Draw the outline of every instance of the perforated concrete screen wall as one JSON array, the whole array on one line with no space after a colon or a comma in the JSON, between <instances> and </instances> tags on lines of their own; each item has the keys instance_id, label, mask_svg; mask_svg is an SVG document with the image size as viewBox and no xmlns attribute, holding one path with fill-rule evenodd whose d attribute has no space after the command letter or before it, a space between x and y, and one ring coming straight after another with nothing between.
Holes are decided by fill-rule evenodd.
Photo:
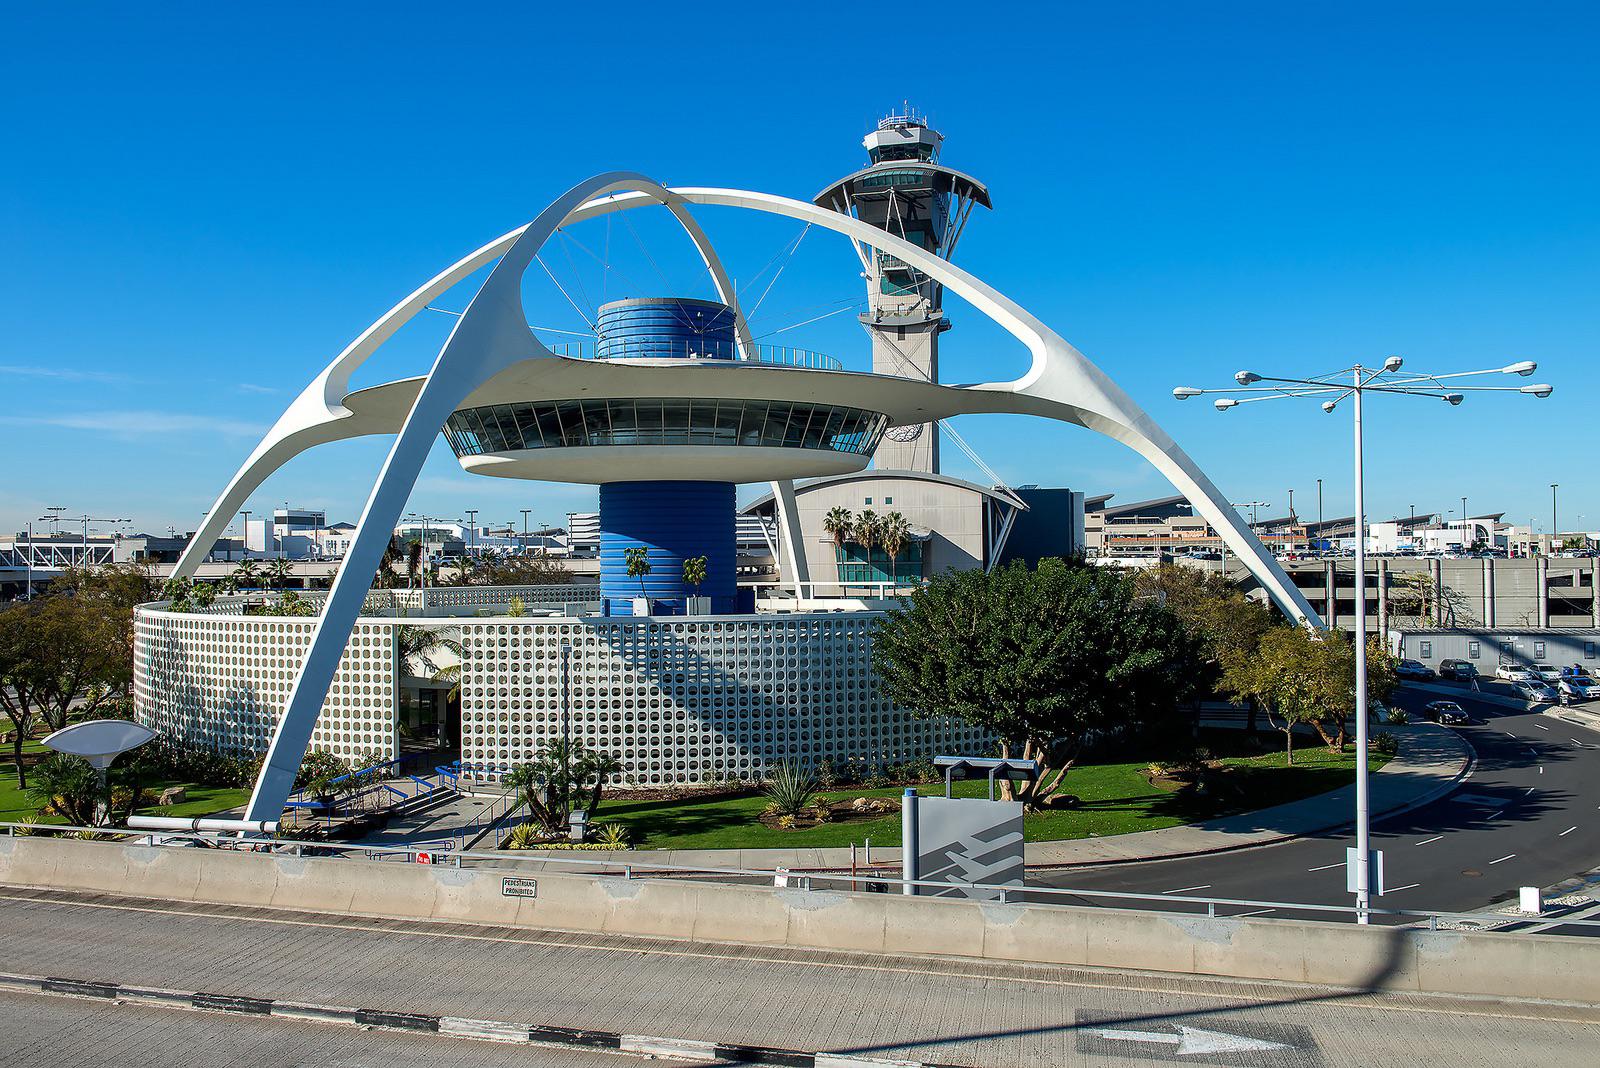
<instances>
[{"instance_id":1,"label":"perforated concrete screen wall","mask_svg":"<svg viewBox=\"0 0 1600 1068\"><path fill-rule=\"evenodd\" d=\"M136 718L142 723L186 743L234 756L252 756L264 752L284 707L316 621L300 617L260 617L162 612L141 608L136 615L134 693ZM396 755L395 723L396 683L395 623L361 621L355 627L330 689L311 744L349 759L374 754L386 759Z\"/></svg>"},{"instance_id":2,"label":"perforated concrete screen wall","mask_svg":"<svg viewBox=\"0 0 1600 1068\"><path fill-rule=\"evenodd\" d=\"M396 756L395 714L400 673L396 658L396 630L403 626L429 625L459 630L462 644L462 759L469 764L499 770L527 761L561 732L561 642L572 643L570 686L573 736L585 744L615 756L624 767L618 781L642 786L696 783L718 778L755 778L785 758L874 765L949 753L987 752L991 739L955 721L914 719L880 691L869 663L877 613L836 613L757 616L622 618L481 618L468 612L503 609L513 595L534 606L591 601L595 586L430 589L428 617L416 612L415 591L375 591L365 616L355 626L310 742L347 758ZM188 744L246 757L265 751L312 633L313 618L241 616L237 601L197 613L171 613L148 607L137 610L134 703L139 721ZM431 613L453 607L444 619Z\"/></svg>"},{"instance_id":3,"label":"perforated concrete screen wall","mask_svg":"<svg viewBox=\"0 0 1600 1068\"><path fill-rule=\"evenodd\" d=\"M463 623L463 760L498 768L522 763L559 734L562 696L560 643L571 642L570 689L573 738L615 756L623 765L622 781L637 785L696 783L719 777L753 778L787 756L812 761L894 762L948 752L988 751L989 740L977 731L955 722L913 719L879 690L869 663L876 613L831 614L771 617L658 618L640 621L589 619L544 622L490 621Z\"/></svg>"}]
</instances>

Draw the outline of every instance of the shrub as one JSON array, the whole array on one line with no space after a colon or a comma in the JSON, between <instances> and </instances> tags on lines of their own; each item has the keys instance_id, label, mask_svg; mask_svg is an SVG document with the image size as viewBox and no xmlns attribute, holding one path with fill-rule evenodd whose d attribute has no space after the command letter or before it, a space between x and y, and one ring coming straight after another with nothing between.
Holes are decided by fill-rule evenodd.
<instances>
[{"instance_id":1,"label":"shrub","mask_svg":"<svg viewBox=\"0 0 1600 1068\"><path fill-rule=\"evenodd\" d=\"M630 831L626 825L614 822L598 823L594 829L596 844L613 849L626 849L630 847Z\"/></svg>"},{"instance_id":2,"label":"shrub","mask_svg":"<svg viewBox=\"0 0 1600 1068\"><path fill-rule=\"evenodd\" d=\"M1386 757L1394 757L1398 751L1398 741L1394 735L1386 731L1377 734L1372 741L1371 747L1373 751Z\"/></svg>"},{"instance_id":3,"label":"shrub","mask_svg":"<svg viewBox=\"0 0 1600 1068\"><path fill-rule=\"evenodd\" d=\"M540 844L540 838L542 830L536 823L528 822L519 825L511 831L506 840L506 847L510 849L526 849L537 848Z\"/></svg>"},{"instance_id":4,"label":"shrub","mask_svg":"<svg viewBox=\"0 0 1600 1068\"><path fill-rule=\"evenodd\" d=\"M1406 725L1409 721L1409 715L1404 709L1398 708L1391 708L1388 713L1387 719L1387 723L1391 725Z\"/></svg>"},{"instance_id":5,"label":"shrub","mask_svg":"<svg viewBox=\"0 0 1600 1068\"><path fill-rule=\"evenodd\" d=\"M514 596L509 603L506 614L510 617L523 617L526 613L526 608L525 603L521 597Z\"/></svg>"},{"instance_id":6,"label":"shrub","mask_svg":"<svg viewBox=\"0 0 1600 1068\"><path fill-rule=\"evenodd\" d=\"M801 813L811 804L818 788L818 781L815 772L788 758L776 766L765 786L764 791L769 801L768 811L779 816L792 817Z\"/></svg>"}]
</instances>

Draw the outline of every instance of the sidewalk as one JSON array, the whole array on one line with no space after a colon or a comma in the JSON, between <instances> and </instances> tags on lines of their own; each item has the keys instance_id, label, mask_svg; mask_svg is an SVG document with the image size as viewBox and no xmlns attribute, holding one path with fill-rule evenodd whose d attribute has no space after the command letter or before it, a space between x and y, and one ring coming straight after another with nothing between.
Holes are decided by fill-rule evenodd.
<instances>
[{"instance_id":1,"label":"sidewalk","mask_svg":"<svg viewBox=\"0 0 1600 1068\"><path fill-rule=\"evenodd\" d=\"M1031 867L1068 867L1175 858L1254 847L1321 832L1347 824L1354 817L1354 784L1330 792L1279 806L1183 826L1108 837L1026 844L1026 863ZM1472 768L1472 749L1455 731L1427 723L1387 728L1399 740L1399 754L1370 778L1370 801L1373 820L1429 803L1454 789ZM849 869L852 859L850 848L675 850L592 851L512 854L531 860L543 856L624 863L642 867L652 864L753 869L789 868L794 870ZM874 866L899 866L899 851L897 842L894 848L873 848L871 858ZM859 866L867 863L864 851L854 857Z\"/></svg>"}]
</instances>

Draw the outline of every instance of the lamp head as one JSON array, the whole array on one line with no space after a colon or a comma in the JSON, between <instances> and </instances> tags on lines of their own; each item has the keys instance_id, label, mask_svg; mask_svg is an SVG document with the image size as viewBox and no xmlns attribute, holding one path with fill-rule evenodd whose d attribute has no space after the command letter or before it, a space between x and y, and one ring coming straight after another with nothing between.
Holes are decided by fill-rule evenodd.
<instances>
[{"instance_id":1,"label":"lamp head","mask_svg":"<svg viewBox=\"0 0 1600 1068\"><path fill-rule=\"evenodd\" d=\"M1337 401L1326 401L1321 404L1322 410L1326 413L1332 413L1337 406Z\"/></svg>"},{"instance_id":2,"label":"lamp head","mask_svg":"<svg viewBox=\"0 0 1600 1068\"><path fill-rule=\"evenodd\" d=\"M1541 398L1545 398L1551 395L1554 387L1549 384L1538 384L1534 385L1526 386L1520 388L1519 392L1532 395Z\"/></svg>"},{"instance_id":3,"label":"lamp head","mask_svg":"<svg viewBox=\"0 0 1600 1068\"><path fill-rule=\"evenodd\" d=\"M1528 376L1534 373L1538 367L1535 361L1520 361L1506 366L1501 369L1501 373L1513 374L1524 376Z\"/></svg>"},{"instance_id":4,"label":"lamp head","mask_svg":"<svg viewBox=\"0 0 1600 1068\"><path fill-rule=\"evenodd\" d=\"M1442 396L1451 406L1459 406L1464 399L1464 395L1460 393L1447 393Z\"/></svg>"},{"instance_id":5,"label":"lamp head","mask_svg":"<svg viewBox=\"0 0 1600 1068\"><path fill-rule=\"evenodd\" d=\"M1387 357L1382 368L1386 372L1394 372L1399 370L1403 364L1403 359L1398 355L1392 355Z\"/></svg>"},{"instance_id":6,"label":"lamp head","mask_svg":"<svg viewBox=\"0 0 1600 1068\"><path fill-rule=\"evenodd\" d=\"M1213 402L1214 406L1217 411L1226 411L1236 406L1240 402L1230 398L1218 398Z\"/></svg>"},{"instance_id":7,"label":"lamp head","mask_svg":"<svg viewBox=\"0 0 1600 1068\"><path fill-rule=\"evenodd\" d=\"M1234 378L1239 385L1244 386L1252 384L1261 381L1261 376L1253 372L1245 370L1241 370L1235 374Z\"/></svg>"},{"instance_id":8,"label":"lamp head","mask_svg":"<svg viewBox=\"0 0 1600 1068\"><path fill-rule=\"evenodd\" d=\"M1173 389L1172 393L1175 399L1180 400L1184 400L1194 396L1200 395L1204 392L1198 388L1181 386Z\"/></svg>"}]
</instances>

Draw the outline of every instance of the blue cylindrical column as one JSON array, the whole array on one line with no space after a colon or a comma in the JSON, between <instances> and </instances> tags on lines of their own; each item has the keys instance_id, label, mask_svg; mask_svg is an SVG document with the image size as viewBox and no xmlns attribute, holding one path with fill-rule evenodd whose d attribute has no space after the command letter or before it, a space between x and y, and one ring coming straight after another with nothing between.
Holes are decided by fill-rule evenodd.
<instances>
[{"instance_id":1,"label":"blue cylindrical column","mask_svg":"<svg viewBox=\"0 0 1600 1068\"><path fill-rule=\"evenodd\" d=\"M684 612L688 595L710 596L713 613L734 613L736 592L735 485L724 482L686 481L609 482L599 487L601 593L612 614L631 614L633 598L641 596L641 581L627 575L626 549L645 547L652 570L643 580L643 595L652 598L654 610L665 615ZM683 560L699 556L707 557L707 579L697 591L683 583Z\"/></svg>"},{"instance_id":2,"label":"blue cylindrical column","mask_svg":"<svg viewBox=\"0 0 1600 1068\"><path fill-rule=\"evenodd\" d=\"M733 313L729 307L717 302L686 298L636 298L605 303L598 310L598 336L597 353L600 358L703 358L732 359L735 355Z\"/></svg>"}]
</instances>

